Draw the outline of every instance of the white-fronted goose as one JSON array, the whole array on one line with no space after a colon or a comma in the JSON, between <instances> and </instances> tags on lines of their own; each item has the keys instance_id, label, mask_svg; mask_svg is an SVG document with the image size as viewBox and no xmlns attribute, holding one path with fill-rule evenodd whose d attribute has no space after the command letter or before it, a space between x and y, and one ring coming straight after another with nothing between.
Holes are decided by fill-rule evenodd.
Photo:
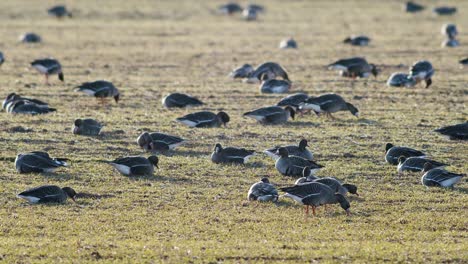
<instances>
[{"instance_id":1,"label":"white-fronted goose","mask_svg":"<svg viewBox=\"0 0 468 264\"><path fill-rule=\"evenodd\" d=\"M222 5L218 7L218 11L222 14L231 15L238 12L242 12L242 8L239 4L235 3L228 3L223 5Z\"/></svg>"},{"instance_id":2,"label":"white-fronted goose","mask_svg":"<svg viewBox=\"0 0 468 264\"><path fill-rule=\"evenodd\" d=\"M36 105L41 106L48 106L48 104L40 100L31 98L23 97L15 93L9 93L5 99L2 104L2 108L8 112L11 112L9 111L11 108L11 104L12 104L17 101L25 101L36 104Z\"/></svg>"},{"instance_id":3,"label":"white-fronted goose","mask_svg":"<svg viewBox=\"0 0 468 264\"><path fill-rule=\"evenodd\" d=\"M405 156L401 156L398 160L398 164L397 169L398 173L403 173L404 171L417 172L421 172L424 168L425 163L429 163L435 168L443 168L449 165L447 164L428 159L419 157L412 157L406 158Z\"/></svg>"},{"instance_id":4,"label":"white-fronted goose","mask_svg":"<svg viewBox=\"0 0 468 264\"><path fill-rule=\"evenodd\" d=\"M118 103L120 96L120 94L117 88L110 82L102 80L98 80L98 81L91 82L87 82L83 83L75 88L75 91L78 91L83 92L88 95L93 96L100 99L102 104L106 103L104 102L105 98L109 97L113 97L116 103Z\"/></svg>"},{"instance_id":5,"label":"white-fronted goose","mask_svg":"<svg viewBox=\"0 0 468 264\"><path fill-rule=\"evenodd\" d=\"M36 69L40 73L45 75L45 83L48 84L48 76L57 74L58 75L58 79L63 82L64 80L64 76L62 70L61 64L56 60L51 58L47 58L45 59L39 59L32 62L31 61L31 66Z\"/></svg>"},{"instance_id":6,"label":"white-fronted goose","mask_svg":"<svg viewBox=\"0 0 468 264\"><path fill-rule=\"evenodd\" d=\"M434 70L431 63L430 62L425 60L421 60L416 62L411 66L409 74L409 78L413 78L416 82L417 83L424 81L426 82L426 88L428 88L432 83L432 79L431 79L434 73Z\"/></svg>"},{"instance_id":7,"label":"white-fronted goose","mask_svg":"<svg viewBox=\"0 0 468 264\"><path fill-rule=\"evenodd\" d=\"M414 79L409 77L409 75L405 73L404 73L396 72L398 73L393 73L388 79L386 84L388 85L386 86L397 87L413 87L416 83Z\"/></svg>"},{"instance_id":8,"label":"white-fronted goose","mask_svg":"<svg viewBox=\"0 0 468 264\"><path fill-rule=\"evenodd\" d=\"M336 94L327 94L317 97L310 97L302 103L298 108L308 110L312 110L318 115L324 113L331 118L335 118L330 114L340 111L350 111L354 116L359 117L359 110L355 106L350 103L346 102L342 97Z\"/></svg>"},{"instance_id":9,"label":"white-fronted goose","mask_svg":"<svg viewBox=\"0 0 468 264\"><path fill-rule=\"evenodd\" d=\"M298 47L297 43L291 36L290 38L282 40L279 45L279 48L282 49L297 49Z\"/></svg>"},{"instance_id":10,"label":"white-fronted goose","mask_svg":"<svg viewBox=\"0 0 468 264\"><path fill-rule=\"evenodd\" d=\"M203 102L196 98L188 95L187 94L177 93L173 93L166 96L162 99L162 103L164 107L169 108L174 108L193 107L203 105Z\"/></svg>"},{"instance_id":11,"label":"white-fronted goose","mask_svg":"<svg viewBox=\"0 0 468 264\"><path fill-rule=\"evenodd\" d=\"M458 124L439 128L439 129L434 130L434 131L443 135L447 137L451 140L468 140L468 121L464 123Z\"/></svg>"},{"instance_id":12,"label":"white-fronted goose","mask_svg":"<svg viewBox=\"0 0 468 264\"><path fill-rule=\"evenodd\" d=\"M295 115L295 112L293 108L288 106L284 109L278 106L271 106L269 107L265 107L244 113L243 116L249 117L255 119L260 123L266 125L273 125L286 123L290 117L291 118L294 119Z\"/></svg>"},{"instance_id":13,"label":"white-fronted goose","mask_svg":"<svg viewBox=\"0 0 468 264\"><path fill-rule=\"evenodd\" d=\"M267 75L269 79L274 79L279 76L280 77L285 80L287 80L291 82L287 73L278 63L272 62L266 62L257 67L249 76L246 82L251 83L258 83L261 79L262 74L266 74Z\"/></svg>"},{"instance_id":14,"label":"white-fronted goose","mask_svg":"<svg viewBox=\"0 0 468 264\"><path fill-rule=\"evenodd\" d=\"M39 105L27 100L15 100L10 102L7 106L6 111L10 113L17 114L31 114L29 115L45 114L53 112L57 111L55 110L57 109L49 107L46 105Z\"/></svg>"},{"instance_id":15,"label":"white-fronted goose","mask_svg":"<svg viewBox=\"0 0 468 264\"><path fill-rule=\"evenodd\" d=\"M240 67L233 70L229 75L229 77L235 79L239 79L248 78L253 71L254 73L254 68L249 64L244 64L244 65Z\"/></svg>"},{"instance_id":16,"label":"white-fronted goose","mask_svg":"<svg viewBox=\"0 0 468 264\"><path fill-rule=\"evenodd\" d=\"M74 125L72 129L73 134L80 135L92 136L96 136L99 135L103 125L101 124L97 121L93 119L77 119L74 121Z\"/></svg>"},{"instance_id":17,"label":"white-fronted goose","mask_svg":"<svg viewBox=\"0 0 468 264\"><path fill-rule=\"evenodd\" d=\"M454 38L458 35L458 31L456 25L454 24L444 24L442 27L441 32L442 34L447 36L449 39L453 39Z\"/></svg>"},{"instance_id":18,"label":"white-fronted goose","mask_svg":"<svg viewBox=\"0 0 468 264\"><path fill-rule=\"evenodd\" d=\"M309 212L309 206L311 206L315 216L315 211L316 207L323 205L330 204L334 204L339 203L342 208L346 211L347 215L351 214L350 213L350 204L347 199L343 195L339 193L335 193L332 189L325 185L317 182L307 184L290 186L279 189L287 193L283 196L291 198L297 202L306 206L306 214L310 213Z\"/></svg>"},{"instance_id":19,"label":"white-fronted goose","mask_svg":"<svg viewBox=\"0 0 468 264\"><path fill-rule=\"evenodd\" d=\"M275 202L277 201L279 196L276 187L272 184L270 183L268 178L262 178L261 181L254 183L250 188L248 192L247 197L249 201L257 201L264 202L271 201Z\"/></svg>"},{"instance_id":20,"label":"white-fronted goose","mask_svg":"<svg viewBox=\"0 0 468 264\"><path fill-rule=\"evenodd\" d=\"M447 171L443 169L434 168L434 166L430 163L426 163L422 172L423 174L421 181L424 186L431 187L446 187L453 188L454 185L460 181L462 177L467 176L464 174L458 174Z\"/></svg>"},{"instance_id":21,"label":"white-fronted goose","mask_svg":"<svg viewBox=\"0 0 468 264\"><path fill-rule=\"evenodd\" d=\"M57 5L48 9L47 12L50 16L53 16L58 18L62 18L66 16L70 17L70 18L72 17L72 13L68 11L66 7L63 5Z\"/></svg>"},{"instance_id":22,"label":"white-fronted goose","mask_svg":"<svg viewBox=\"0 0 468 264\"><path fill-rule=\"evenodd\" d=\"M283 106L281 107L289 106L293 108L296 112L299 110L299 105L309 98L309 97L307 94L303 93L296 93L283 98L277 103L277 106Z\"/></svg>"},{"instance_id":23,"label":"white-fronted goose","mask_svg":"<svg viewBox=\"0 0 468 264\"><path fill-rule=\"evenodd\" d=\"M30 33L27 33L20 35L19 40L20 42L27 43L38 43L42 42L42 39L38 34L29 32Z\"/></svg>"},{"instance_id":24,"label":"white-fronted goose","mask_svg":"<svg viewBox=\"0 0 468 264\"><path fill-rule=\"evenodd\" d=\"M355 46L367 46L371 40L369 37L362 35L353 36L355 35L348 37L343 40L343 43L348 44Z\"/></svg>"},{"instance_id":25,"label":"white-fronted goose","mask_svg":"<svg viewBox=\"0 0 468 264\"><path fill-rule=\"evenodd\" d=\"M301 139L298 145L294 145L284 146L288 151L289 155L301 157L308 160L313 160L313 153L311 152L307 149L308 143L309 142L305 139ZM278 153L278 149L281 147L276 147L265 150L264 153L276 160L280 157Z\"/></svg>"},{"instance_id":26,"label":"white-fronted goose","mask_svg":"<svg viewBox=\"0 0 468 264\"><path fill-rule=\"evenodd\" d=\"M310 175L314 174L317 171L324 167L323 166L313 161L305 159L301 157L295 156L290 156L288 151L285 147L278 148L278 155L281 157L275 161L275 167L282 175L286 176L303 177L304 166L310 168Z\"/></svg>"},{"instance_id":27,"label":"white-fronted goose","mask_svg":"<svg viewBox=\"0 0 468 264\"><path fill-rule=\"evenodd\" d=\"M18 173L33 173L52 172L58 168L69 166L65 161L69 159L61 158L51 158L48 153L40 151L32 151L34 152L24 153L18 154L15 160L15 167Z\"/></svg>"},{"instance_id":28,"label":"white-fronted goose","mask_svg":"<svg viewBox=\"0 0 468 264\"><path fill-rule=\"evenodd\" d=\"M411 1L407 1L403 6L404 11L408 12L409 13L414 13L422 11L425 7L419 4L415 3Z\"/></svg>"},{"instance_id":29,"label":"white-fronted goose","mask_svg":"<svg viewBox=\"0 0 468 264\"><path fill-rule=\"evenodd\" d=\"M53 185L46 185L27 190L18 194L17 197L24 199L33 204L42 203L64 203L68 197L75 201L75 197L77 194L73 188L67 187L61 188L57 186Z\"/></svg>"},{"instance_id":30,"label":"white-fronted goose","mask_svg":"<svg viewBox=\"0 0 468 264\"><path fill-rule=\"evenodd\" d=\"M423 152L407 147L395 146L391 143L387 143L385 148L386 152L385 159L388 163L394 165L398 165L398 159L402 156L407 157L405 158L414 157L425 157L425 155Z\"/></svg>"},{"instance_id":31,"label":"white-fronted goose","mask_svg":"<svg viewBox=\"0 0 468 264\"><path fill-rule=\"evenodd\" d=\"M217 143L214 148L213 152L211 156L211 159L213 163L234 163L243 164L247 162L249 158L253 156L255 152L255 151L242 148L229 147L223 148L220 143Z\"/></svg>"},{"instance_id":32,"label":"white-fronted goose","mask_svg":"<svg viewBox=\"0 0 468 264\"><path fill-rule=\"evenodd\" d=\"M202 111L200 112L192 113L176 119L179 122L190 127L205 128L210 127L219 127L223 125L226 127L227 123L231 120L228 114L222 111L217 114L207 111Z\"/></svg>"},{"instance_id":33,"label":"white-fronted goose","mask_svg":"<svg viewBox=\"0 0 468 264\"><path fill-rule=\"evenodd\" d=\"M352 79L359 78L367 78L371 74L377 77L378 73L377 67L373 64L369 64L364 58L360 57L353 57L351 58L338 60L331 64L327 66L330 70L337 70L341 71L341 75L345 77L354 78Z\"/></svg>"},{"instance_id":34,"label":"white-fronted goose","mask_svg":"<svg viewBox=\"0 0 468 264\"><path fill-rule=\"evenodd\" d=\"M452 15L456 13L457 12L457 8L456 7L442 6L440 7L435 7L433 10L434 13L438 15Z\"/></svg>"},{"instance_id":35,"label":"white-fronted goose","mask_svg":"<svg viewBox=\"0 0 468 264\"><path fill-rule=\"evenodd\" d=\"M137 139L137 143L139 146L147 151L159 152L163 152L174 149L180 145L185 143L186 141L179 137L166 134L162 133L154 132L153 133L143 132Z\"/></svg>"},{"instance_id":36,"label":"white-fronted goose","mask_svg":"<svg viewBox=\"0 0 468 264\"><path fill-rule=\"evenodd\" d=\"M125 157L116 159L108 163L116 169L122 174L126 176L153 176L154 172L154 167L159 168L158 165L159 160L157 156L151 156L147 158L136 156L131 156L129 157Z\"/></svg>"},{"instance_id":37,"label":"white-fronted goose","mask_svg":"<svg viewBox=\"0 0 468 264\"><path fill-rule=\"evenodd\" d=\"M291 87L291 83L289 81L285 80L269 79L267 74L263 73L261 78L260 91L262 93L276 93L278 94L283 93L287 93Z\"/></svg>"}]
</instances>

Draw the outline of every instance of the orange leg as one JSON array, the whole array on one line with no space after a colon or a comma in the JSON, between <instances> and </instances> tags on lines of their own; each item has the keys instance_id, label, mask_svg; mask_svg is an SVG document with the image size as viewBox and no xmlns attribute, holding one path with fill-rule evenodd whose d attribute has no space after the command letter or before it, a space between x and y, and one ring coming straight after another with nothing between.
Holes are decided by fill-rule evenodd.
<instances>
[{"instance_id":1,"label":"orange leg","mask_svg":"<svg viewBox=\"0 0 468 264\"><path fill-rule=\"evenodd\" d=\"M48 74L45 74L45 84L49 85L48 78Z\"/></svg>"},{"instance_id":2,"label":"orange leg","mask_svg":"<svg viewBox=\"0 0 468 264\"><path fill-rule=\"evenodd\" d=\"M316 215L316 209L315 211L316 207L314 206L312 206L313 214L315 217Z\"/></svg>"}]
</instances>

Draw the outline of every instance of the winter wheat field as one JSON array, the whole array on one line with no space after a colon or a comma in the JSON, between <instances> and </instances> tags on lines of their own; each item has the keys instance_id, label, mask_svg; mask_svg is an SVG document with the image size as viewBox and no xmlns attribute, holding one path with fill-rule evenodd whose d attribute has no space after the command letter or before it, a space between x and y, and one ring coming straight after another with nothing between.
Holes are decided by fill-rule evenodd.
<instances>
[{"instance_id":1,"label":"winter wheat field","mask_svg":"<svg viewBox=\"0 0 468 264\"><path fill-rule=\"evenodd\" d=\"M0 69L0 94L2 98L12 92L46 101L58 111L47 115L29 116L0 113L0 263L39 263L132 262L139 263L272 262L367 263L371 262L460 263L468 261L468 184L465 177L453 190L421 186L420 173L397 174L396 167L384 162L385 144L389 142L422 150L432 158L449 164L448 171L467 173L467 142L449 140L432 131L442 126L464 122L467 118L468 70L459 68L458 60L468 55L468 1L419 1L428 7L423 12L412 14L403 13L400 1L257 1L267 8L254 22L243 21L240 16L217 16L216 9L223 1L70 1L63 1L75 16L59 20L47 15L46 10L56 1L0 1L0 49L7 59ZM291 185L295 179L279 175L273 161L261 152L276 145L295 144L302 138L307 139L317 162L325 166L317 176L332 176L358 186L361 197L350 196L352 216L347 216L337 204L328 211L320 207L316 216L305 216L302 206L289 199L282 199L277 203L248 202L247 194L250 185L265 176L278 186ZM241 116L246 111L274 104L284 95L260 95L258 85L231 80L227 76L232 69L245 63L257 65L267 61L279 62L288 72L295 92L304 92L315 96L334 91L359 108L359 119L346 112L335 113L336 121L308 114L280 126L264 126ZM124 177L103 161L131 155L150 156L136 145L136 137L144 131L161 132L181 136L190 141L167 155L159 155L160 163L154 177ZM18 153L35 150L47 151L52 156L70 158L70 166L48 174L18 174L13 162ZM15 196L22 190L46 184L72 187L80 194L76 203L69 201L61 205L31 205ZM391 72L406 71L414 61L429 59L436 70L431 87L391 88L384 85ZM338 59L361 55L381 69L380 76L352 81L326 69L326 65ZM192 129L175 122L175 118L199 110L226 111L232 118L227 128ZM121 101L102 106L93 98L72 90L80 83L100 79L112 81L121 93ZM229 146L244 147L259 152L245 165L216 165L209 158L216 142ZM64 84L52 76L50 86L44 85L43 78L28 64L34 59L50 56L61 62L65 76ZM161 104L161 98L171 92L189 93L207 104L198 108L167 110ZM99 137L76 136L70 132L75 118L94 118L106 124ZM441 26L447 22L457 23L461 47L441 49ZM373 38L369 47L354 47L343 44L342 39L351 34L365 34ZM429 10L438 4L456 5L459 12L453 16L437 17ZM19 34L36 31L44 39L42 44L18 44ZM294 37L300 47L296 50L279 50L279 41L290 36Z\"/></svg>"}]
</instances>

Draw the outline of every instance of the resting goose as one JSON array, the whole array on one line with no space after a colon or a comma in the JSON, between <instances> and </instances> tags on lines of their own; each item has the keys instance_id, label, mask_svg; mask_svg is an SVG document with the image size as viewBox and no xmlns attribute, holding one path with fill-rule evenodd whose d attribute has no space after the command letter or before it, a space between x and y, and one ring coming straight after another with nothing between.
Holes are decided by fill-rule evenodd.
<instances>
[{"instance_id":1,"label":"resting goose","mask_svg":"<svg viewBox=\"0 0 468 264\"><path fill-rule=\"evenodd\" d=\"M313 160L313 154L307 149L308 143L309 142L305 139L301 139L298 145L294 145L284 146L288 151L289 155L301 157L308 160ZM281 147L276 147L265 150L264 153L276 160L280 157L278 153L278 149Z\"/></svg>"},{"instance_id":2,"label":"resting goose","mask_svg":"<svg viewBox=\"0 0 468 264\"><path fill-rule=\"evenodd\" d=\"M259 201L263 202L270 201L276 202L277 201L279 196L276 187L272 184L270 183L268 178L263 178L258 182L253 184L250 188L248 192L247 197L249 201Z\"/></svg>"},{"instance_id":3,"label":"resting goose","mask_svg":"<svg viewBox=\"0 0 468 264\"><path fill-rule=\"evenodd\" d=\"M318 115L324 113L331 118L335 118L330 114L340 111L350 111L354 116L359 117L359 110L355 106L350 103L346 102L340 95L334 94L327 94L317 97L310 97L302 103L299 107L299 109L304 110L312 110Z\"/></svg>"},{"instance_id":4,"label":"resting goose","mask_svg":"<svg viewBox=\"0 0 468 264\"><path fill-rule=\"evenodd\" d=\"M282 49L297 49L298 47L298 46L295 40L291 37L290 38L282 40L279 45L279 48Z\"/></svg>"},{"instance_id":5,"label":"resting goose","mask_svg":"<svg viewBox=\"0 0 468 264\"><path fill-rule=\"evenodd\" d=\"M173 93L166 96L162 99L162 103L164 107L169 108L173 108L177 107L178 108L189 107L193 107L203 105L204 103L198 99L189 95L180 93Z\"/></svg>"},{"instance_id":6,"label":"resting goose","mask_svg":"<svg viewBox=\"0 0 468 264\"><path fill-rule=\"evenodd\" d=\"M241 79L246 78L248 78L250 74L254 71L254 68L249 64L244 64L244 65L240 67L233 70L229 75L230 78L236 79L241 78Z\"/></svg>"},{"instance_id":7,"label":"resting goose","mask_svg":"<svg viewBox=\"0 0 468 264\"><path fill-rule=\"evenodd\" d=\"M371 40L369 37L363 35L360 35L356 36L350 36L343 40L343 43L348 44L355 46L367 46Z\"/></svg>"},{"instance_id":8,"label":"resting goose","mask_svg":"<svg viewBox=\"0 0 468 264\"><path fill-rule=\"evenodd\" d=\"M257 67L253 72L251 72L246 82L251 83L257 83L259 82L262 75L262 74L266 74L267 75L269 79L274 79L279 76L280 77L285 80L290 81L289 77L287 73L278 63L272 62L266 62Z\"/></svg>"},{"instance_id":9,"label":"resting goose","mask_svg":"<svg viewBox=\"0 0 468 264\"><path fill-rule=\"evenodd\" d=\"M405 73L402 73L398 72L392 74L387 81L387 86L396 87L413 87L416 83L414 79L409 77L409 75Z\"/></svg>"},{"instance_id":10,"label":"resting goose","mask_svg":"<svg viewBox=\"0 0 468 264\"><path fill-rule=\"evenodd\" d=\"M147 158L136 156L131 156L129 157L125 157L116 159L108 163L116 169L122 174L126 176L153 176L154 172L154 167L159 168L158 165L159 160L157 156L151 156Z\"/></svg>"},{"instance_id":11,"label":"resting goose","mask_svg":"<svg viewBox=\"0 0 468 264\"><path fill-rule=\"evenodd\" d=\"M222 111L217 114L207 111L201 111L203 112L198 112L186 115L182 117L175 119L179 122L190 127L204 128L219 127L223 125L226 127L228 122L231 120L228 114Z\"/></svg>"},{"instance_id":12,"label":"resting goose","mask_svg":"<svg viewBox=\"0 0 468 264\"><path fill-rule=\"evenodd\" d=\"M453 39L454 38L458 35L458 31L456 25L454 24L446 24L442 26L441 32L442 34L447 36L449 39Z\"/></svg>"},{"instance_id":13,"label":"resting goose","mask_svg":"<svg viewBox=\"0 0 468 264\"><path fill-rule=\"evenodd\" d=\"M424 81L426 82L426 88L428 88L432 83L432 79L431 79L434 74L434 70L431 63L430 62L425 60L415 62L411 67L410 70L409 77L414 79L417 83Z\"/></svg>"},{"instance_id":14,"label":"resting goose","mask_svg":"<svg viewBox=\"0 0 468 264\"><path fill-rule=\"evenodd\" d=\"M65 203L68 197L75 201L75 197L77 194L73 188L67 187L61 188L57 186L53 185L46 185L27 190L18 194L17 197L24 199L33 204L42 203Z\"/></svg>"},{"instance_id":15,"label":"resting goose","mask_svg":"<svg viewBox=\"0 0 468 264\"><path fill-rule=\"evenodd\" d=\"M42 39L38 34L34 33L24 33L26 34L22 34L19 38L19 41L25 43L39 43L43 40Z\"/></svg>"},{"instance_id":16,"label":"resting goose","mask_svg":"<svg viewBox=\"0 0 468 264\"><path fill-rule=\"evenodd\" d=\"M137 139L137 143L139 146L147 151L163 152L174 149L187 141L179 137L166 134L162 133L154 132L153 133L143 132Z\"/></svg>"},{"instance_id":17,"label":"resting goose","mask_svg":"<svg viewBox=\"0 0 468 264\"><path fill-rule=\"evenodd\" d=\"M331 70L337 70L341 71L341 76L349 77L354 79L358 77L363 78L367 77L371 74L373 74L375 78L378 74L378 68L373 64L369 64L364 58L360 57L353 57L346 59L341 59L327 66Z\"/></svg>"},{"instance_id":18,"label":"resting goose","mask_svg":"<svg viewBox=\"0 0 468 264\"><path fill-rule=\"evenodd\" d=\"M465 174L458 174L449 172L443 169L434 168L433 164L426 163L422 172L423 174L421 181L424 186L431 187L446 187L453 188L453 186L461 180L461 178L465 176Z\"/></svg>"},{"instance_id":19,"label":"resting goose","mask_svg":"<svg viewBox=\"0 0 468 264\"><path fill-rule=\"evenodd\" d=\"M2 108L8 112L10 112L9 109L11 109L11 105L15 103L17 101L27 101L27 102L35 104L39 106L44 106L44 107L48 106L48 104L44 102L37 99L23 97L15 93L9 93L5 99L2 104Z\"/></svg>"},{"instance_id":20,"label":"resting goose","mask_svg":"<svg viewBox=\"0 0 468 264\"><path fill-rule=\"evenodd\" d=\"M97 121L93 119L77 119L74 121L74 125L72 129L73 134L80 135L92 136L96 136L99 135L103 125L101 124Z\"/></svg>"},{"instance_id":21,"label":"resting goose","mask_svg":"<svg viewBox=\"0 0 468 264\"><path fill-rule=\"evenodd\" d=\"M447 137L451 140L468 140L468 121L464 123L458 124L444 127L434 130L434 131L443 135Z\"/></svg>"},{"instance_id":22,"label":"resting goose","mask_svg":"<svg viewBox=\"0 0 468 264\"><path fill-rule=\"evenodd\" d=\"M48 153L39 151L35 151L27 153L22 153L18 154L15 160L15 167L18 173L33 173L52 172L58 168L69 166L65 161L69 159L61 158L51 158Z\"/></svg>"},{"instance_id":23,"label":"resting goose","mask_svg":"<svg viewBox=\"0 0 468 264\"><path fill-rule=\"evenodd\" d=\"M242 148L229 147L223 148L220 143L217 143L214 148L211 158L212 162L217 164L222 163L234 163L243 164L247 162L249 158L253 156L255 152L255 151Z\"/></svg>"},{"instance_id":24,"label":"resting goose","mask_svg":"<svg viewBox=\"0 0 468 264\"><path fill-rule=\"evenodd\" d=\"M282 107L288 106L292 107L296 112L299 110L299 105L309 98L310 97L306 94L304 93L296 93L283 98L277 103L277 106L284 106Z\"/></svg>"},{"instance_id":25,"label":"resting goose","mask_svg":"<svg viewBox=\"0 0 468 264\"><path fill-rule=\"evenodd\" d=\"M428 159L419 157L411 157L407 158L404 156L402 156L398 158L398 164L397 169L398 173L402 173L405 171L416 172L420 172L424 169L424 165L427 163L431 164L434 168L441 168L441 169L449 165L447 164Z\"/></svg>"},{"instance_id":26,"label":"resting goose","mask_svg":"<svg viewBox=\"0 0 468 264\"><path fill-rule=\"evenodd\" d=\"M452 15L456 13L457 12L457 8L456 7L442 6L440 7L435 7L433 10L434 13L438 15Z\"/></svg>"},{"instance_id":27,"label":"resting goose","mask_svg":"<svg viewBox=\"0 0 468 264\"><path fill-rule=\"evenodd\" d=\"M218 9L218 11L222 14L231 15L238 12L242 12L242 8L239 4L235 3L227 3L227 4L219 6Z\"/></svg>"},{"instance_id":28,"label":"resting goose","mask_svg":"<svg viewBox=\"0 0 468 264\"><path fill-rule=\"evenodd\" d=\"M391 143L387 143L385 148L386 152L385 159L388 163L394 165L398 165L398 159L402 156L407 157L405 158L414 157L425 157L425 154L422 152L411 148L405 147L395 146Z\"/></svg>"},{"instance_id":29,"label":"resting goose","mask_svg":"<svg viewBox=\"0 0 468 264\"><path fill-rule=\"evenodd\" d=\"M315 216L315 211L316 207L323 205L330 204L334 204L339 203L342 208L346 211L347 215L350 215L350 204L347 199L343 195L339 193L335 193L332 189L325 185L317 182L312 182L314 183L300 185L296 185L289 187L280 188L280 190L287 193L283 196L291 198L297 202L306 206L306 214L310 213L309 212L309 206L311 206Z\"/></svg>"},{"instance_id":30,"label":"resting goose","mask_svg":"<svg viewBox=\"0 0 468 264\"><path fill-rule=\"evenodd\" d=\"M62 70L61 64L57 60L49 58L45 58L47 59L39 59L32 62L31 61L31 66L37 70L39 72L45 76L45 84L49 84L48 80L48 76L57 74L58 75L58 79L63 82L64 80L64 76Z\"/></svg>"},{"instance_id":31,"label":"resting goose","mask_svg":"<svg viewBox=\"0 0 468 264\"><path fill-rule=\"evenodd\" d=\"M48 9L47 12L50 16L53 16L58 18L62 18L66 16L70 17L70 18L72 17L72 13L68 11L66 7L63 5L57 5Z\"/></svg>"},{"instance_id":32,"label":"resting goose","mask_svg":"<svg viewBox=\"0 0 468 264\"><path fill-rule=\"evenodd\" d=\"M10 102L7 106L6 111L10 113L19 114L31 114L29 115L46 114L51 112L55 112L56 110L55 108L51 108L46 105L39 105L27 100L17 100Z\"/></svg>"},{"instance_id":33,"label":"resting goose","mask_svg":"<svg viewBox=\"0 0 468 264\"><path fill-rule=\"evenodd\" d=\"M301 157L295 156L290 156L288 151L285 147L278 148L278 155L281 157L275 161L275 167L282 175L287 176L292 176L299 177L304 176L303 173L304 167L310 168L310 174L306 176L308 176L313 174L324 167L318 164L313 161L305 159Z\"/></svg>"},{"instance_id":34,"label":"resting goose","mask_svg":"<svg viewBox=\"0 0 468 264\"><path fill-rule=\"evenodd\" d=\"M271 106L269 107L265 107L261 108L248 112L244 113L243 116L252 118L256 120L260 123L266 125L273 125L286 123L290 117L291 118L294 119L295 115L295 112L293 108L288 106L284 109L278 106Z\"/></svg>"},{"instance_id":35,"label":"resting goose","mask_svg":"<svg viewBox=\"0 0 468 264\"><path fill-rule=\"evenodd\" d=\"M291 83L289 81L285 80L269 79L267 74L262 74L261 80L260 91L262 93L274 93L278 94L283 93L287 93L291 87Z\"/></svg>"},{"instance_id":36,"label":"resting goose","mask_svg":"<svg viewBox=\"0 0 468 264\"><path fill-rule=\"evenodd\" d=\"M83 92L88 95L93 96L100 99L102 104L106 103L104 102L105 98L109 97L113 97L116 103L118 103L120 96L120 94L117 88L110 82L102 80L98 80L98 81L91 82L87 82L83 83L75 88L75 91Z\"/></svg>"},{"instance_id":37,"label":"resting goose","mask_svg":"<svg viewBox=\"0 0 468 264\"><path fill-rule=\"evenodd\" d=\"M422 11L425 7L419 4L415 3L411 1L407 2L406 2L403 7L404 10L409 13L414 13Z\"/></svg>"}]
</instances>

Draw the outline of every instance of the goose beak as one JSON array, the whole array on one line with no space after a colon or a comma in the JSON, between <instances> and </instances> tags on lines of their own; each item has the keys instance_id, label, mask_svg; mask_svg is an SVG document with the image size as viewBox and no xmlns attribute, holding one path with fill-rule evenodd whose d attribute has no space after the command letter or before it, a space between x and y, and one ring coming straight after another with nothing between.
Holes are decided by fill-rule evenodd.
<instances>
[{"instance_id":1,"label":"goose beak","mask_svg":"<svg viewBox=\"0 0 468 264\"><path fill-rule=\"evenodd\" d=\"M75 197L71 197L72 201L76 203Z\"/></svg>"},{"instance_id":2,"label":"goose beak","mask_svg":"<svg viewBox=\"0 0 468 264\"><path fill-rule=\"evenodd\" d=\"M360 196L356 191L355 195L359 197Z\"/></svg>"},{"instance_id":3,"label":"goose beak","mask_svg":"<svg viewBox=\"0 0 468 264\"><path fill-rule=\"evenodd\" d=\"M349 209L346 210L346 215L349 216L351 215L351 213Z\"/></svg>"}]
</instances>

